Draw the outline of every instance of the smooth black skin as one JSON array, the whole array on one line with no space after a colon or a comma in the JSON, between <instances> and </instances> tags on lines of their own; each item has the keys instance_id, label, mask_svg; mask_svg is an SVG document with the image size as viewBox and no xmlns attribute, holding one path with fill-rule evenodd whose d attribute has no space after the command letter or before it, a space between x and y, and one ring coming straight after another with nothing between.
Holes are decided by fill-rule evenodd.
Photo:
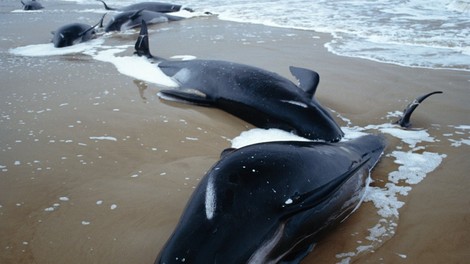
<instances>
[{"instance_id":1,"label":"smooth black skin","mask_svg":"<svg viewBox=\"0 0 470 264\"><path fill-rule=\"evenodd\" d=\"M181 5L177 5L169 3L153 2L142 2L130 5L125 7L119 8L113 8L108 6L105 2L101 0L96 0L102 2L106 10L130 11L142 10L140 9L156 12L167 13L180 11L182 7ZM188 8L184 8L184 10L191 11L192 13L192 9Z\"/></svg>"},{"instance_id":2,"label":"smooth black skin","mask_svg":"<svg viewBox=\"0 0 470 264\"><path fill-rule=\"evenodd\" d=\"M209 170L193 193L172 235L162 249L155 263L180 263L184 259L185 263L200 264L223 263L227 264L252 263L297 263L310 252L313 246L325 232L345 219L356 207L362 199L370 171L378 161L386 146L385 140L382 136L368 135L350 141L337 143L305 142L292 141L263 143L252 145L225 153L217 163ZM208 217L206 205L206 191L213 189L215 207L212 217Z\"/></svg>"},{"instance_id":3,"label":"smooth black skin","mask_svg":"<svg viewBox=\"0 0 470 264\"><path fill-rule=\"evenodd\" d=\"M344 134L339 126L327 111L319 103L313 96L319 80L318 73L307 69L291 67L291 72L300 80L300 87L289 80L275 73L251 66L224 61L208 60L170 61L157 57L158 67L167 75L171 77L179 84L179 88L175 90L162 90L159 94L163 99L167 99L192 103L197 105L217 107L242 119L256 126L264 128L277 128L294 132L303 137L315 140L322 140L332 142L338 142ZM150 58L154 58L149 52L148 35L146 24L142 22L140 34L135 46L136 54ZM188 93L184 89L196 89L200 94Z\"/></svg>"},{"instance_id":4,"label":"smooth black skin","mask_svg":"<svg viewBox=\"0 0 470 264\"><path fill-rule=\"evenodd\" d=\"M23 6L23 10L39 10L44 8L38 1L34 0L23 2L22 0L21 2Z\"/></svg>"},{"instance_id":5,"label":"smooth black skin","mask_svg":"<svg viewBox=\"0 0 470 264\"><path fill-rule=\"evenodd\" d=\"M144 20L148 24L165 23L165 22L182 20L182 17L174 16L163 13L150 11L141 9L136 11L126 11L115 15L108 23L105 28L105 32L118 31L124 31L132 28L139 27Z\"/></svg>"},{"instance_id":6,"label":"smooth black skin","mask_svg":"<svg viewBox=\"0 0 470 264\"><path fill-rule=\"evenodd\" d=\"M410 120L411 116L414 111L419 105L421 103L427 98L432 95L436 94L440 94L444 92L441 91L435 91L418 97L412 102L404 109L403 114L400 118L396 123L400 125L401 127L406 128L410 128L412 124Z\"/></svg>"},{"instance_id":7,"label":"smooth black skin","mask_svg":"<svg viewBox=\"0 0 470 264\"><path fill-rule=\"evenodd\" d=\"M101 19L96 25L92 26L86 24L80 23L74 23L65 25L57 29L53 34L52 42L56 48L60 48L74 45L75 44L85 42L90 40L95 37L96 33L95 28L98 26L102 27L102 24L105 14L104 14Z\"/></svg>"}]
</instances>

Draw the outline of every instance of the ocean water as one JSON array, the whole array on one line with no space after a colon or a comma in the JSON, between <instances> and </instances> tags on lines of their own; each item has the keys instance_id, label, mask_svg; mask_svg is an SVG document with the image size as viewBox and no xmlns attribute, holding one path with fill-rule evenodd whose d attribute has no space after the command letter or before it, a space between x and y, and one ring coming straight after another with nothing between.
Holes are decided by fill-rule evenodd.
<instances>
[{"instance_id":1,"label":"ocean water","mask_svg":"<svg viewBox=\"0 0 470 264\"><path fill-rule=\"evenodd\" d=\"M373 0L330 0L308 1L302 0L252 1L240 0L236 1L202 0L200 1L187 1L187 5L197 8L203 8L218 14L221 19L248 22L284 27L318 31L332 34L333 40L326 45L330 52L340 55L363 58L383 62L415 67L459 69L470 70L470 0Z\"/></svg>"},{"instance_id":2,"label":"ocean water","mask_svg":"<svg viewBox=\"0 0 470 264\"><path fill-rule=\"evenodd\" d=\"M187 0L174 2L200 10L208 11L218 15L220 19L233 21L254 23L280 27L293 28L328 33L333 36L333 40L325 45L329 51L338 55L363 58L381 62L413 67L466 70L470 70L470 0L320 0L316 1L300 0L262 0L258 1L238 0ZM107 1L110 6L120 6L129 4L136 1L122 1L111 0ZM93 0L68 0L80 3L93 3Z\"/></svg>"}]
</instances>

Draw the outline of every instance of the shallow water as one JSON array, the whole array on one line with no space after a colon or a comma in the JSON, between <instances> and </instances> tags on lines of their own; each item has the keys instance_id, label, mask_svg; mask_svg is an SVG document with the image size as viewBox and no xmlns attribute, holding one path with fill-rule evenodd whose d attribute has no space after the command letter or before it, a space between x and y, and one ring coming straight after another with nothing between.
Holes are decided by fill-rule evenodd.
<instances>
[{"instance_id":1,"label":"shallow water","mask_svg":"<svg viewBox=\"0 0 470 264\"><path fill-rule=\"evenodd\" d=\"M197 1L186 0L178 3L201 12L207 11L217 15L221 19L240 22L245 22L288 28L310 30L332 34L333 39L325 44L329 51L335 54L361 58L407 66L431 68L470 70L470 55L469 44L470 35L469 26L470 2L466 0L426 1L422 0L402 1L352 1L348 0L320 1L291 0L285 1L215 1L211 0ZM105 12L102 4L93 0L67 0L69 2L78 4L76 12ZM127 6L134 1L116 1L108 0L108 5L115 7ZM60 9L47 10L37 12L64 12Z\"/></svg>"}]
</instances>

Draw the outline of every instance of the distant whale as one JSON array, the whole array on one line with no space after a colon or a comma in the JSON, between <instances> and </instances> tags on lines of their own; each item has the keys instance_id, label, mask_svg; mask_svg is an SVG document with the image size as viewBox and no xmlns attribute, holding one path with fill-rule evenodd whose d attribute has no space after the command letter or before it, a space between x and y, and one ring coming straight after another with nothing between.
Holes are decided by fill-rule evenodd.
<instances>
[{"instance_id":1,"label":"distant whale","mask_svg":"<svg viewBox=\"0 0 470 264\"><path fill-rule=\"evenodd\" d=\"M103 27L103 21L105 14L104 14L98 23L93 26L81 23L74 23L65 25L57 29L53 34L52 43L53 41L54 46L58 48L70 46L79 43L85 42L93 38L96 34L95 29L98 26Z\"/></svg>"},{"instance_id":2,"label":"distant whale","mask_svg":"<svg viewBox=\"0 0 470 264\"><path fill-rule=\"evenodd\" d=\"M407 106L403 112L403 114L400 118L396 123L400 125L402 127L407 128L411 127L411 123L410 120L411 116L414 111L419 105L421 103L427 98L432 95L436 94L440 94L444 92L441 91L435 91L418 97L414 100Z\"/></svg>"},{"instance_id":3,"label":"distant whale","mask_svg":"<svg viewBox=\"0 0 470 264\"><path fill-rule=\"evenodd\" d=\"M187 102L199 105L218 107L256 126L266 128L277 128L294 132L299 135L311 139L335 142L340 140L344 134L338 125L328 112L318 102L313 96L319 81L319 76L316 72L306 69L295 67L290 67L291 73L300 81L300 87L289 80L275 73L251 66L224 61L206 60L172 61L156 58L158 62L158 67L167 75L179 84L179 88L175 90L162 90L159 94L160 98ZM142 23L140 35L135 45L137 55L153 58L149 51L148 34L146 24Z\"/></svg>"},{"instance_id":4,"label":"distant whale","mask_svg":"<svg viewBox=\"0 0 470 264\"><path fill-rule=\"evenodd\" d=\"M286 141L255 144L226 153L206 174L192 195L173 233L159 254L155 263L179 263L183 262L195 264L218 263L236 264L243 263L297 263L309 253L314 245L327 230L344 220L358 207L364 196L366 186L369 182L369 172L378 161L386 146L385 139L380 136L368 135L347 142L333 143Z\"/></svg>"},{"instance_id":5,"label":"distant whale","mask_svg":"<svg viewBox=\"0 0 470 264\"><path fill-rule=\"evenodd\" d=\"M44 8L38 1L34 0L23 2L22 0L21 2L23 6L23 10L39 10Z\"/></svg>"},{"instance_id":6,"label":"distant whale","mask_svg":"<svg viewBox=\"0 0 470 264\"><path fill-rule=\"evenodd\" d=\"M116 31L123 31L140 26L143 20L148 24L164 23L171 21L177 21L183 19L182 17L174 16L163 13L155 12L141 9L136 11L126 11L115 15L108 23L105 28L105 32Z\"/></svg>"},{"instance_id":7,"label":"distant whale","mask_svg":"<svg viewBox=\"0 0 470 264\"><path fill-rule=\"evenodd\" d=\"M153 2L142 2L130 5L125 7L119 8L113 8L108 6L105 2L101 0L96 0L102 2L106 10L130 11L142 10L140 9L151 11L165 13L175 12L179 11L183 9L192 12L194 11L190 8L182 8L182 6L169 3Z\"/></svg>"}]
</instances>

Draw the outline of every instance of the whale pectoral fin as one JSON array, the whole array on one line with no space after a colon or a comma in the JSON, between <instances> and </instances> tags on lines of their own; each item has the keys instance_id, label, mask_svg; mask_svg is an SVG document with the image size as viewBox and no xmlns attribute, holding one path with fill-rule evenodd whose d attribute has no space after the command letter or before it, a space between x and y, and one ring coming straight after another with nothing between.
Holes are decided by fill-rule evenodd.
<instances>
[{"instance_id":1,"label":"whale pectoral fin","mask_svg":"<svg viewBox=\"0 0 470 264\"><path fill-rule=\"evenodd\" d=\"M316 91L320 78L318 73L314 71L308 69L292 66L289 67L291 73L299 82L299 87L305 91L310 97L313 97Z\"/></svg>"},{"instance_id":2,"label":"whale pectoral fin","mask_svg":"<svg viewBox=\"0 0 470 264\"><path fill-rule=\"evenodd\" d=\"M345 183L362 168L367 164L370 159L370 157L350 167L346 172L339 176L334 178L328 182L314 189L304 193L300 194L296 194L286 200L282 206L285 210L285 216L287 217L310 209L331 198L332 195Z\"/></svg>"},{"instance_id":3,"label":"whale pectoral fin","mask_svg":"<svg viewBox=\"0 0 470 264\"><path fill-rule=\"evenodd\" d=\"M411 125L410 119L412 114L414 111L419 105L422 102L431 95L443 93L442 91L436 91L429 93L416 98L414 101L409 104L403 112L403 114L400 118L396 123L405 128L409 128Z\"/></svg>"},{"instance_id":4,"label":"whale pectoral fin","mask_svg":"<svg viewBox=\"0 0 470 264\"><path fill-rule=\"evenodd\" d=\"M184 92L176 90L163 90L158 93L159 97L166 100L187 103L192 104L200 106L212 107L213 105L213 101L207 98L205 95L201 94L192 93Z\"/></svg>"},{"instance_id":5,"label":"whale pectoral fin","mask_svg":"<svg viewBox=\"0 0 470 264\"><path fill-rule=\"evenodd\" d=\"M100 21L96 24L92 26L91 26L87 29L78 34L79 37L81 37L88 33L88 32L93 30L98 26L102 27L103 25L103 20L106 15L106 13L101 17Z\"/></svg>"},{"instance_id":6,"label":"whale pectoral fin","mask_svg":"<svg viewBox=\"0 0 470 264\"><path fill-rule=\"evenodd\" d=\"M138 18L139 17L141 12L145 10L143 9L141 9L137 11L129 16L129 17L130 20L134 20Z\"/></svg>"},{"instance_id":7,"label":"whale pectoral fin","mask_svg":"<svg viewBox=\"0 0 470 264\"><path fill-rule=\"evenodd\" d=\"M99 28L103 28L104 27L103 24L104 19L107 13L104 13L100 20L94 27L100 26L99 27Z\"/></svg>"}]
</instances>

